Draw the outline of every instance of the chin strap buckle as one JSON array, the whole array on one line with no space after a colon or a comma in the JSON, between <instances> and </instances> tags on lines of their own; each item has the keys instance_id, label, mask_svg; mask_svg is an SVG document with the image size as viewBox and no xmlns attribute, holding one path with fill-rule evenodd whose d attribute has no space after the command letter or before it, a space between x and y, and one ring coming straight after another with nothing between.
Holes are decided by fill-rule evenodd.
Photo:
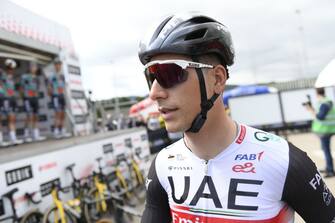
<instances>
[{"instance_id":1,"label":"chin strap buckle","mask_svg":"<svg viewBox=\"0 0 335 223\"><path fill-rule=\"evenodd\" d=\"M188 132L192 132L195 133L199 131L205 122L207 118L206 115L204 115L200 113L201 114L198 114L192 123L191 127L188 131Z\"/></svg>"}]
</instances>

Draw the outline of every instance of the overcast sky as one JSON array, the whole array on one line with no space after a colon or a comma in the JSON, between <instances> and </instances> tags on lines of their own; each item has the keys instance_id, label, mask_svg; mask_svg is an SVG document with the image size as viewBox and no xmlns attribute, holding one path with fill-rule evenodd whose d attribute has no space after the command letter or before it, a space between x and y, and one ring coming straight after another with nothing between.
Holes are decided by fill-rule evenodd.
<instances>
[{"instance_id":1,"label":"overcast sky","mask_svg":"<svg viewBox=\"0 0 335 223\"><path fill-rule=\"evenodd\" d=\"M80 58L84 87L93 91L93 98L98 99L107 99L115 96L146 95L148 91L143 75L143 67L137 57L138 43L151 27L167 15L188 11L200 11L215 18L227 26L231 31L236 53L235 63L231 68L231 78L227 84L246 84L271 81L279 81L317 76L326 64L335 57L335 0L283 0L279 1L267 0L183 0L124 0L120 1L102 0L87 1L61 0L11 0L14 2L40 15L48 18L68 27L71 32L75 48Z\"/></svg>"}]
</instances>

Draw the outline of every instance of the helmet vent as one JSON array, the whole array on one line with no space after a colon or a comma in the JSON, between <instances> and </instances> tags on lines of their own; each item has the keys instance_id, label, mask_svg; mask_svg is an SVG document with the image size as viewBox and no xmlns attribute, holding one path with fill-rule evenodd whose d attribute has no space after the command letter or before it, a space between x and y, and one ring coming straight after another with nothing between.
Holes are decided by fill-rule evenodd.
<instances>
[{"instance_id":1,"label":"helmet vent","mask_svg":"<svg viewBox=\"0 0 335 223\"><path fill-rule=\"evenodd\" d=\"M192 40L202 38L204 37L207 31L207 30L205 27L204 29L200 29L192 32L186 35L185 39L184 39L185 41L190 40Z\"/></svg>"},{"instance_id":2,"label":"helmet vent","mask_svg":"<svg viewBox=\"0 0 335 223\"><path fill-rule=\"evenodd\" d=\"M194 23L201 24L203 23L214 22L216 21L212 19L207 17L201 16L197 17L196 17L190 20Z\"/></svg>"}]
</instances>

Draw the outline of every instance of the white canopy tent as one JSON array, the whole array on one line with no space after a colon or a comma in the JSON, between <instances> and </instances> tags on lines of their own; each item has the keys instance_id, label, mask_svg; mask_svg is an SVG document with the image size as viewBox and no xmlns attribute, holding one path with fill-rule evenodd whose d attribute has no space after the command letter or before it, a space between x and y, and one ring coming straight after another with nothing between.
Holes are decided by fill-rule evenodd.
<instances>
[{"instance_id":1,"label":"white canopy tent","mask_svg":"<svg viewBox=\"0 0 335 223\"><path fill-rule=\"evenodd\" d=\"M315 83L315 87L334 87L335 85L335 59L333 59L321 72L318 76L316 81Z\"/></svg>"}]
</instances>

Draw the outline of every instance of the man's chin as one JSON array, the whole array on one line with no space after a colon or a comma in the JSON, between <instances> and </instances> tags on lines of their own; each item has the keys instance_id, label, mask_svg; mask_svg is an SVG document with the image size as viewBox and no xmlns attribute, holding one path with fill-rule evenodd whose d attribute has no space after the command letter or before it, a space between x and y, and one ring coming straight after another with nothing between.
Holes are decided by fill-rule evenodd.
<instances>
[{"instance_id":1,"label":"man's chin","mask_svg":"<svg viewBox=\"0 0 335 223\"><path fill-rule=\"evenodd\" d=\"M174 124L170 123L172 124L166 123L166 125L165 126L167 131L171 133L184 132L188 129L184 128L183 127L183 126L178 125Z\"/></svg>"}]
</instances>

